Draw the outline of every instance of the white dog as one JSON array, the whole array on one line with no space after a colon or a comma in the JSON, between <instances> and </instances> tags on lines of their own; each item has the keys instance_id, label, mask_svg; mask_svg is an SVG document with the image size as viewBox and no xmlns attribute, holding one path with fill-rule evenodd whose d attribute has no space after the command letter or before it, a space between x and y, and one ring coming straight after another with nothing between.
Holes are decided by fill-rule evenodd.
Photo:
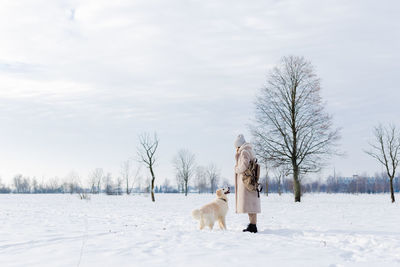
<instances>
[{"instance_id":1,"label":"white dog","mask_svg":"<svg viewBox=\"0 0 400 267\"><path fill-rule=\"evenodd\" d=\"M200 221L199 225L201 231L205 226L207 226L211 229L213 229L214 223L218 220L220 228L226 230L226 226L225 217L228 211L228 200L226 195L230 193L230 189L229 188L219 189L216 192L217 197L214 201L210 203L205 205L199 209L192 210L192 214L193 218Z\"/></svg>"}]
</instances>

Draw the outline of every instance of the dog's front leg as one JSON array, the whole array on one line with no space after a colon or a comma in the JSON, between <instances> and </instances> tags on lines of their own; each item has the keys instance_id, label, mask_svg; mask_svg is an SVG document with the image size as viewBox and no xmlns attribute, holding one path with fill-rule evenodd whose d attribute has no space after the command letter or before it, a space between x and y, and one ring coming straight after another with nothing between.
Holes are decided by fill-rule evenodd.
<instances>
[{"instance_id":1,"label":"dog's front leg","mask_svg":"<svg viewBox=\"0 0 400 267\"><path fill-rule=\"evenodd\" d=\"M226 227L225 218L220 218L219 221L220 229L222 230L226 230Z\"/></svg>"},{"instance_id":2,"label":"dog's front leg","mask_svg":"<svg viewBox=\"0 0 400 267\"><path fill-rule=\"evenodd\" d=\"M200 227L199 225L200 230L203 230L205 226L204 220L202 218L200 221Z\"/></svg>"},{"instance_id":3,"label":"dog's front leg","mask_svg":"<svg viewBox=\"0 0 400 267\"><path fill-rule=\"evenodd\" d=\"M221 219L219 221L219 225L221 230L224 230L224 226Z\"/></svg>"}]
</instances>

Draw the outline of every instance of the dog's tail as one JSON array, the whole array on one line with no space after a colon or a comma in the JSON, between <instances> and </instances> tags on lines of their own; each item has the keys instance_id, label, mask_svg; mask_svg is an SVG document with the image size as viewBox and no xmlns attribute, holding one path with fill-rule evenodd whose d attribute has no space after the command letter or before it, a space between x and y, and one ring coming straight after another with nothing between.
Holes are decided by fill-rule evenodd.
<instances>
[{"instance_id":1,"label":"dog's tail","mask_svg":"<svg viewBox=\"0 0 400 267\"><path fill-rule=\"evenodd\" d=\"M197 220L200 220L201 216L201 211L198 209L196 209L192 211L192 217Z\"/></svg>"}]
</instances>

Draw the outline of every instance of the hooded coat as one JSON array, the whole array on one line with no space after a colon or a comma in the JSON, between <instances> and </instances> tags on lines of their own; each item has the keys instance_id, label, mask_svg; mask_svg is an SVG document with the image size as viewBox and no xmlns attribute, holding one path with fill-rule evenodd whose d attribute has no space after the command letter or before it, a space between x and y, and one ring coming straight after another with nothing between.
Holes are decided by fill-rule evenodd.
<instances>
[{"instance_id":1,"label":"hooded coat","mask_svg":"<svg viewBox=\"0 0 400 267\"><path fill-rule=\"evenodd\" d=\"M252 148L249 143L244 143L239 149L235 157L236 161L235 170L235 189L236 209L236 213L261 213L260 200L256 191L250 191L246 189L243 183L243 174L248 167L250 162L255 156Z\"/></svg>"}]
</instances>

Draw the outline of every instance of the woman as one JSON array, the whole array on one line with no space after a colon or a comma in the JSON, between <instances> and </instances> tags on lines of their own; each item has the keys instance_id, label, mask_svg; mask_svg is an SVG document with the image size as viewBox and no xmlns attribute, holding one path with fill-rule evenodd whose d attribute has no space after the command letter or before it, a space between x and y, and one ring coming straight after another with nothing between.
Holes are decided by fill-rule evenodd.
<instances>
[{"instance_id":1,"label":"woman","mask_svg":"<svg viewBox=\"0 0 400 267\"><path fill-rule=\"evenodd\" d=\"M244 137L241 133L236 139L234 144L236 149L236 153L235 160L236 158L235 173L235 189L236 209L236 213L247 213L249 217L250 222L247 228L242 231L245 232L257 233L257 213L261 213L260 203L260 199L256 191L250 191L246 189L243 183L243 174L248 167L250 162L255 156L252 148L250 144L246 142Z\"/></svg>"}]
</instances>

